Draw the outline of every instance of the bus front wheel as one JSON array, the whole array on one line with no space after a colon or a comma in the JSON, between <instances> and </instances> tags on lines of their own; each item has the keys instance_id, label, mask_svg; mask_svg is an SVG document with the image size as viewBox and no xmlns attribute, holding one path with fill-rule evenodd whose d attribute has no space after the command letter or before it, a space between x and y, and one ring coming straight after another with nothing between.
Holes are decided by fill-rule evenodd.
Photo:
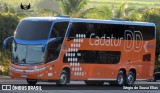
<instances>
[{"instance_id":1,"label":"bus front wheel","mask_svg":"<svg viewBox=\"0 0 160 93\"><path fill-rule=\"evenodd\" d=\"M135 79L135 75L132 71L128 71L130 72L128 73L126 82L128 86L132 86L134 83Z\"/></svg>"},{"instance_id":2,"label":"bus front wheel","mask_svg":"<svg viewBox=\"0 0 160 93\"><path fill-rule=\"evenodd\" d=\"M67 70L62 70L60 77L60 81L59 79L56 83L58 85L66 85L67 83L68 78L69 79L67 75L68 75L66 71Z\"/></svg>"},{"instance_id":3,"label":"bus front wheel","mask_svg":"<svg viewBox=\"0 0 160 93\"><path fill-rule=\"evenodd\" d=\"M36 79L27 79L27 83L30 85L36 85L37 81Z\"/></svg>"}]
</instances>

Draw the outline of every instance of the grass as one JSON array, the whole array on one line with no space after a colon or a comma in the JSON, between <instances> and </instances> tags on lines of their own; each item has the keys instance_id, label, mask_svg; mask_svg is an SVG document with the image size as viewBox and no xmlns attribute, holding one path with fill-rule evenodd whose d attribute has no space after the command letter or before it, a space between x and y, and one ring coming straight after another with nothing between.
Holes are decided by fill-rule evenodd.
<instances>
[{"instance_id":1,"label":"grass","mask_svg":"<svg viewBox=\"0 0 160 93\"><path fill-rule=\"evenodd\" d=\"M160 8L160 0L88 0L89 3L96 4L106 4L110 6L111 5L117 5L117 4L125 2L129 4L128 5L132 7L137 9L138 8L142 8L152 6L159 8Z\"/></svg>"}]
</instances>

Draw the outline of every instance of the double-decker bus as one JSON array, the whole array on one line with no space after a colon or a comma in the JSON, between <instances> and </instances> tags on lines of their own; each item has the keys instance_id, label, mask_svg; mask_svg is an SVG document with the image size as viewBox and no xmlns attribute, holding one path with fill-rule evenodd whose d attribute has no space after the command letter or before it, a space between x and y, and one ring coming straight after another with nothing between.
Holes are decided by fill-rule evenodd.
<instances>
[{"instance_id":1,"label":"double-decker bus","mask_svg":"<svg viewBox=\"0 0 160 93\"><path fill-rule=\"evenodd\" d=\"M92 84L96 84L101 85L105 82L109 82L110 84L125 85L133 85L135 80L147 80L153 78L155 55L156 39L155 24L151 23L143 22L121 21L111 20L80 19L74 18L64 18L54 17L50 18L42 17L35 17L33 18L26 18L21 20L16 29L15 35L4 40L5 47L8 41L12 39L12 56L10 64L10 76L13 78L26 78L27 82L31 85L35 85L38 81L42 80L53 81L60 85L65 85L72 80L80 80L84 81L87 85Z\"/></svg>"}]
</instances>

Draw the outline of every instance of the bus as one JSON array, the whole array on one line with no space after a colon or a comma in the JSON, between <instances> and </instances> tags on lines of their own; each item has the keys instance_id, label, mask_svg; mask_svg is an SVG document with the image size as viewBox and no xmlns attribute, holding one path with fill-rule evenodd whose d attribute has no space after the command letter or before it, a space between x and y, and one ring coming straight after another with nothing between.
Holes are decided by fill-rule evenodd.
<instances>
[{"instance_id":1,"label":"bus","mask_svg":"<svg viewBox=\"0 0 160 93\"><path fill-rule=\"evenodd\" d=\"M154 70L155 53L156 41L156 37L155 24L146 22L121 21L113 20L103 20L89 19L75 18L53 17L31 17L29 18L25 18L20 21L16 29L14 36L9 37L4 40L4 47L6 47L8 41L12 40L12 54L9 73L12 78L25 78L29 85L35 85L39 81L54 81L58 85L65 85L71 81L84 81L88 85L96 84L97 85L103 85L105 81L112 85L128 85L130 86L134 84L135 80L147 80L153 78Z\"/></svg>"}]
</instances>

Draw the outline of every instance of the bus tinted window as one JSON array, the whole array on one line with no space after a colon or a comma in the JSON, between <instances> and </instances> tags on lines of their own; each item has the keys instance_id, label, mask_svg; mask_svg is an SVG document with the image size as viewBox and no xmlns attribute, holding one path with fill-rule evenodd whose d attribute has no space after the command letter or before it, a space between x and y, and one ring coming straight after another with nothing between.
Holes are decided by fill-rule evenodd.
<instances>
[{"instance_id":1,"label":"bus tinted window","mask_svg":"<svg viewBox=\"0 0 160 93\"><path fill-rule=\"evenodd\" d=\"M135 30L136 31L140 31L139 35L141 32L142 37L143 35L143 40L151 40L155 38L155 27L153 26L136 26L126 25L126 29L132 32L133 34ZM135 38L134 37L134 39L135 39ZM130 40L130 39L129 38L129 40Z\"/></svg>"},{"instance_id":2,"label":"bus tinted window","mask_svg":"<svg viewBox=\"0 0 160 93\"><path fill-rule=\"evenodd\" d=\"M70 55L75 54L75 57L72 58L77 58L77 62L84 63L99 64L115 64L119 63L120 59L121 53L120 51L102 51L86 50L81 50L76 53L72 52L67 52L64 56L63 61L64 63L68 63L71 61L68 61L68 58L71 58L67 55Z\"/></svg>"},{"instance_id":3,"label":"bus tinted window","mask_svg":"<svg viewBox=\"0 0 160 93\"><path fill-rule=\"evenodd\" d=\"M76 36L76 34L83 34L81 33L85 34L86 27L84 23L73 23L70 30L69 38L75 38Z\"/></svg>"},{"instance_id":4,"label":"bus tinted window","mask_svg":"<svg viewBox=\"0 0 160 93\"><path fill-rule=\"evenodd\" d=\"M51 38L60 37L64 37L67 29L68 25L69 22L58 22L56 23L55 23L52 29L52 31L50 37Z\"/></svg>"},{"instance_id":5,"label":"bus tinted window","mask_svg":"<svg viewBox=\"0 0 160 93\"><path fill-rule=\"evenodd\" d=\"M126 34L130 33L128 34L134 35L134 32L138 31L139 32L135 34L141 34L143 38L143 40L151 40L155 38L155 28L151 26L136 26L126 25L114 24L110 24L94 23L72 23L71 29L70 31L69 38L75 38L76 36L76 34L85 34L86 36L86 38L95 38L99 37L98 38L104 37L108 38L107 37L114 39L119 39L121 38L127 40L135 40L136 38L131 37L125 38L125 34ZM127 33L124 32L127 31ZM138 38L137 39L138 41Z\"/></svg>"},{"instance_id":6,"label":"bus tinted window","mask_svg":"<svg viewBox=\"0 0 160 93\"><path fill-rule=\"evenodd\" d=\"M18 39L27 40L41 40L48 39L49 32L51 27L52 22L46 21L34 21L24 20L20 22L16 30L16 35L14 36Z\"/></svg>"}]
</instances>

